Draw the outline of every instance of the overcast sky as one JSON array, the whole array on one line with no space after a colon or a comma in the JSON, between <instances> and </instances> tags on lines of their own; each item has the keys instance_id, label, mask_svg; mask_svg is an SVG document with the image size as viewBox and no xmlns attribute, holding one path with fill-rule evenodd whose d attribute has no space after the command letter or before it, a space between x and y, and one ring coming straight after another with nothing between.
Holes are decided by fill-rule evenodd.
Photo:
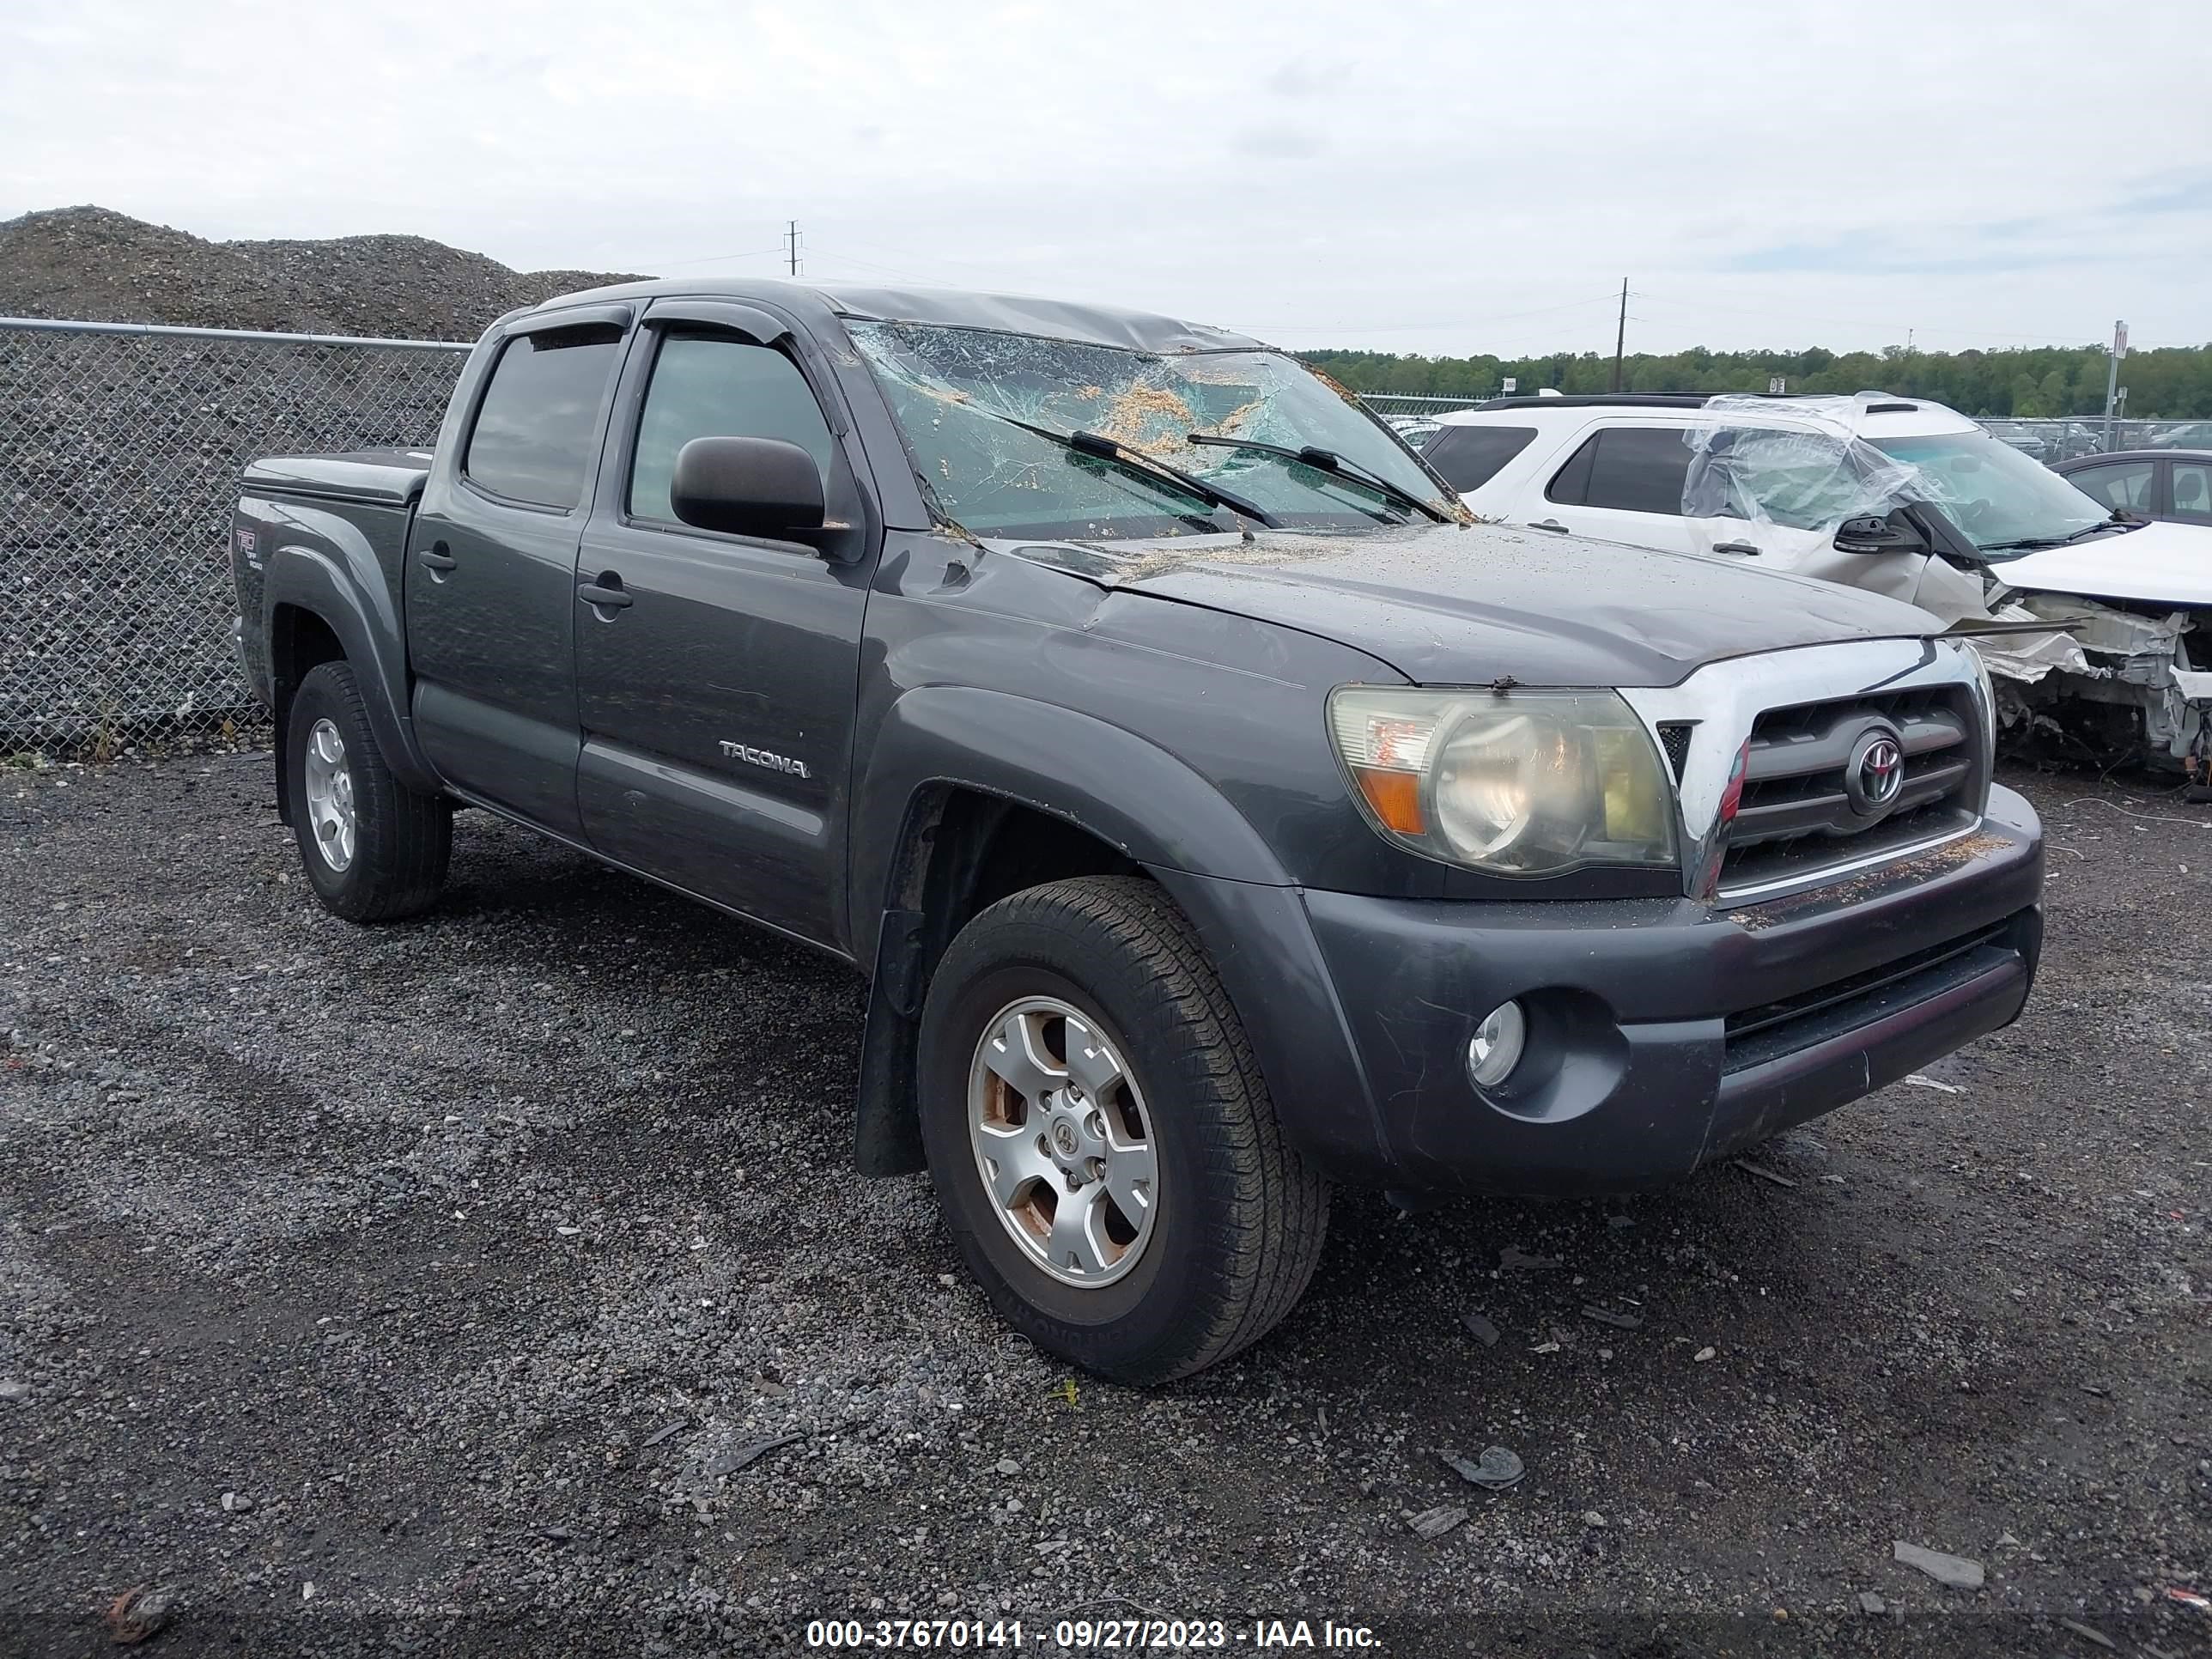
<instances>
[{"instance_id":1,"label":"overcast sky","mask_svg":"<svg viewBox=\"0 0 2212 1659\"><path fill-rule=\"evenodd\" d=\"M2138 345L2212 342L2212 10L2203 2L1802 3L1800 0L1301 4L1290 0L1093 3L938 3L417 0L8 0L0 12L0 215L89 201L217 239L416 232L526 267L773 274L786 220L800 221L804 275L827 282L930 282L1121 301L1251 330L1285 343L1446 353L1611 349L1618 283L1631 279L1630 349L1778 347L1988 346L2099 339L2123 316Z\"/></svg>"}]
</instances>

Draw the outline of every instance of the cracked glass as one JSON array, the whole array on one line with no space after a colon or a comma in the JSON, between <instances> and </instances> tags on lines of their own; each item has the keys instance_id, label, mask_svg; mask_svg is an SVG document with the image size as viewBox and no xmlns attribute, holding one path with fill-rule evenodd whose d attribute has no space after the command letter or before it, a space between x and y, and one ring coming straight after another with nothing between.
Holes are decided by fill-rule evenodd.
<instances>
[{"instance_id":1,"label":"cracked glass","mask_svg":"<svg viewBox=\"0 0 2212 1659\"><path fill-rule=\"evenodd\" d=\"M979 536L1097 539L1228 532L1243 522L1236 508L1211 504L1200 491L1096 454L1079 453L1017 422L1061 435L1088 433L1247 500L1280 527L1342 531L1406 522L1409 512L1375 488L1266 451L1191 443L1193 434L1291 448L1319 447L1456 518L1459 506L1387 430L1311 371L1281 353L1251 349L1158 355L1080 342L971 328L856 320L848 331L886 396L906 440L916 475L939 516Z\"/></svg>"}]
</instances>

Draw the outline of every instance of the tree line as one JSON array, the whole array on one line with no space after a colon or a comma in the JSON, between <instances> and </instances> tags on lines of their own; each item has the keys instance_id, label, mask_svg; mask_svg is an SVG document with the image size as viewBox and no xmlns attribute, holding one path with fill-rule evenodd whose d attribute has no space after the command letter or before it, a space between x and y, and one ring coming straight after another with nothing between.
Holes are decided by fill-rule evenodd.
<instances>
[{"instance_id":1,"label":"tree line","mask_svg":"<svg viewBox=\"0 0 2212 1659\"><path fill-rule=\"evenodd\" d=\"M2102 415L2108 366L2105 349L2094 346L1930 352L1892 346L1878 352L1714 352L1699 348L1668 355L1632 354L1624 359L1622 389L1639 392L1765 392L1773 377L1782 377L1790 392L1853 393L1865 389L1925 398L1978 417L2033 417ZM1522 395L1549 386L1568 394L1611 391L1613 364L1610 356L1561 354L1511 359L1493 356L1437 357L1352 350L1316 350L1298 355L1356 392L1457 397L1495 397L1509 376ZM2128 418L2212 419L2212 347L2152 349L2130 354L2120 365Z\"/></svg>"}]
</instances>

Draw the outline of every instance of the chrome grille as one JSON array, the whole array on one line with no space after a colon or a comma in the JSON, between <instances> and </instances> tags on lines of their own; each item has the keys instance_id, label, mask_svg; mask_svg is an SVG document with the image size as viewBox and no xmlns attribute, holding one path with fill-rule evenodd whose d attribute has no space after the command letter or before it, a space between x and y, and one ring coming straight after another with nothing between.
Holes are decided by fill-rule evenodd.
<instances>
[{"instance_id":1,"label":"chrome grille","mask_svg":"<svg viewBox=\"0 0 2212 1659\"><path fill-rule=\"evenodd\" d=\"M1869 862L1972 827L1985 787L1978 701L1969 687L1938 684L1771 708L1756 717L1747 750L1742 793L1721 869L1720 896L1724 901L1784 881L1796 883L1827 869ZM1868 741L1893 735L1902 754L1902 779L1893 799L1875 805L1852 776Z\"/></svg>"}]
</instances>

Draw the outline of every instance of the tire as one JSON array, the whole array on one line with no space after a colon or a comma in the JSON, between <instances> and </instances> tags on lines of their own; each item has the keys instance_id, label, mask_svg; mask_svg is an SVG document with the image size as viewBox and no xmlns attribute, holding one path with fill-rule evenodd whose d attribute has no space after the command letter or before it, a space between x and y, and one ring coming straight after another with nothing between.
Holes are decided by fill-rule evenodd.
<instances>
[{"instance_id":1,"label":"tire","mask_svg":"<svg viewBox=\"0 0 2212 1659\"><path fill-rule=\"evenodd\" d=\"M920 1122L933 1183L957 1246L1000 1316L1040 1346L1109 1379L1139 1386L1161 1383L1220 1361L1261 1339L1288 1313L1310 1282L1327 1232L1328 1187L1284 1140L1241 1021L1188 922L1151 881L1114 876L1060 881L1021 892L982 911L954 939L935 972L925 1002L919 1056ZM1068 1237L1088 1239L1056 1267L1061 1202L1073 1203ZM1028 1070L1015 1062L1018 1029L1034 1036L1027 1053L1060 1067ZM994 1078L1001 1066L1054 1085L1023 1091ZM1120 1077L1085 1097L1077 1074ZM1035 1172L1009 1200L1006 1188L1025 1170ZM1079 1146L1077 1113L1092 1127Z\"/></svg>"},{"instance_id":2,"label":"tire","mask_svg":"<svg viewBox=\"0 0 2212 1659\"><path fill-rule=\"evenodd\" d=\"M450 854L453 814L443 797L416 793L394 777L377 743L355 672L347 663L319 664L303 678L291 703L286 725L283 782L306 877L325 908L356 923L385 921L418 915L434 904L446 878Z\"/></svg>"}]
</instances>

